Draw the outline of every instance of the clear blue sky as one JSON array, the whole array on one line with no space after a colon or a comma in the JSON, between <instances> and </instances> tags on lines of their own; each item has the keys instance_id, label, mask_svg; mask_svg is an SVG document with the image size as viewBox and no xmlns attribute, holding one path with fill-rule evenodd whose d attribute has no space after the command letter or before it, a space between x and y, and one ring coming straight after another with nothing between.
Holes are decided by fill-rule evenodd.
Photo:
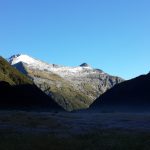
<instances>
[{"instance_id":1,"label":"clear blue sky","mask_svg":"<svg viewBox=\"0 0 150 150\"><path fill-rule=\"evenodd\" d=\"M0 55L6 58L14 54L19 53L27 54L50 63L60 64L70 66L75 66L79 65L83 62L86 62L95 68L99 68L110 74L117 75L127 79L146 73L150 71L150 0L0 0Z\"/></svg>"}]
</instances>

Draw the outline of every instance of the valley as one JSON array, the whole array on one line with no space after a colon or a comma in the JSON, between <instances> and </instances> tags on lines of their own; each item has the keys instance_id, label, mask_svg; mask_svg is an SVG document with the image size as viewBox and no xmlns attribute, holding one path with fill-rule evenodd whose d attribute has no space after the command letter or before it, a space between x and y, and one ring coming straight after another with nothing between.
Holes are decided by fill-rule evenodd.
<instances>
[{"instance_id":1,"label":"valley","mask_svg":"<svg viewBox=\"0 0 150 150\"><path fill-rule=\"evenodd\" d=\"M0 150L150 150L150 0L0 0Z\"/></svg>"},{"instance_id":2,"label":"valley","mask_svg":"<svg viewBox=\"0 0 150 150\"><path fill-rule=\"evenodd\" d=\"M51 149L56 150L89 150L99 150L100 147L103 150L127 150L131 149L136 150L149 150L150 145L149 141L150 133L150 115L149 90L150 74L142 75L133 79L125 81L121 78L112 76L99 69L94 69L85 63L77 67L66 67L52 64L48 64L25 55L15 55L7 61L1 57L0 60L0 150L47 150Z\"/></svg>"}]
</instances>

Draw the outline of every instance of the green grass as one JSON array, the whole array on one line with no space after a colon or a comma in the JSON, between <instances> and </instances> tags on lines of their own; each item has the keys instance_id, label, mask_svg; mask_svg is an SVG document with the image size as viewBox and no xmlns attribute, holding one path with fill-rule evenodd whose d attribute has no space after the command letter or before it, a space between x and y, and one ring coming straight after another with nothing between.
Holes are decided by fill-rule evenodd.
<instances>
[{"instance_id":1,"label":"green grass","mask_svg":"<svg viewBox=\"0 0 150 150\"><path fill-rule=\"evenodd\" d=\"M71 137L58 137L48 134L29 134L9 133L5 133L1 132L0 135L0 150L52 150L149 150L150 148L150 133L121 132L122 131L100 131L96 133Z\"/></svg>"},{"instance_id":2,"label":"green grass","mask_svg":"<svg viewBox=\"0 0 150 150\"><path fill-rule=\"evenodd\" d=\"M4 81L7 82L12 85L16 85L15 84L8 76L1 72L0 73L0 81Z\"/></svg>"}]
</instances>

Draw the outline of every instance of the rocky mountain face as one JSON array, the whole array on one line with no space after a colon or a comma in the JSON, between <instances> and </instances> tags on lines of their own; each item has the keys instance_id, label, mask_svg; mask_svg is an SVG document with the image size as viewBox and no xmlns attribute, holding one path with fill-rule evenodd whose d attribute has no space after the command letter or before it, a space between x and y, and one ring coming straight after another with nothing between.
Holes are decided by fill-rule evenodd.
<instances>
[{"instance_id":1,"label":"rocky mountain face","mask_svg":"<svg viewBox=\"0 0 150 150\"><path fill-rule=\"evenodd\" d=\"M1 57L0 58L0 109L4 108L11 109L30 109L37 108L42 110L45 109L56 111L60 110L63 111L63 110L53 99L48 96L37 87L28 77L21 73L16 69L9 64L6 60Z\"/></svg>"},{"instance_id":2,"label":"rocky mountain face","mask_svg":"<svg viewBox=\"0 0 150 150\"><path fill-rule=\"evenodd\" d=\"M107 112L150 112L150 73L149 73L145 75L142 75L133 79L125 81L115 86L106 92L96 100L95 101L91 106L90 110L102 112L102 111Z\"/></svg>"},{"instance_id":3,"label":"rocky mountain face","mask_svg":"<svg viewBox=\"0 0 150 150\"><path fill-rule=\"evenodd\" d=\"M65 109L69 111L80 109L88 108L93 102L94 100L109 89L113 87L115 85L123 81L121 78L109 75L110 74L105 73L101 70L97 69L94 69L88 65L89 64L84 63L79 66L75 67L67 67L54 64L49 64L33 58L27 55L15 55L11 57L8 60L10 64L14 66L20 71L24 74L31 78L36 85L43 91L48 95L54 98L56 102L60 105Z\"/></svg>"}]
</instances>

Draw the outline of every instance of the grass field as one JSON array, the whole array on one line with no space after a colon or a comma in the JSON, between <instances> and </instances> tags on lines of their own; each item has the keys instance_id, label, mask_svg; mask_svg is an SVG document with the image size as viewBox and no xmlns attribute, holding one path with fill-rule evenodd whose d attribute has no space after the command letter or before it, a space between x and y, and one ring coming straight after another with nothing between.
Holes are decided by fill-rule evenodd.
<instances>
[{"instance_id":1,"label":"grass field","mask_svg":"<svg viewBox=\"0 0 150 150\"><path fill-rule=\"evenodd\" d=\"M98 131L95 133L81 135L69 137L57 137L53 135L44 133L44 134L29 134L21 133L23 134L17 133L11 133L5 132L1 133L0 138L0 150L149 150L150 148L150 133L138 133L134 132L130 133L130 132L121 131L101 130L102 131Z\"/></svg>"},{"instance_id":2,"label":"grass field","mask_svg":"<svg viewBox=\"0 0 150 150\"><path fill-rule=\"evenodd\" d=\"M97 114L89 114L67 113L51 113L16 111L4 111L0 113L0 150L150 150L150 125L149 127L150 120L150 114L119 114L115 113L109 114L105 113Z\"/></svg>"}]
</instances>

